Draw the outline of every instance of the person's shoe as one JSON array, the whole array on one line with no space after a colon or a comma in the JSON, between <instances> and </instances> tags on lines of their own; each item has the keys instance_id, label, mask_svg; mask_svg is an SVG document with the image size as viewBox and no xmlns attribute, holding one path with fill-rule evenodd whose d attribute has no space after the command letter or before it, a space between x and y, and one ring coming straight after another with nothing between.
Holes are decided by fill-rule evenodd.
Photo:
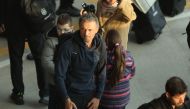
<instances>
[{"instance_id":1,"label":"person's shoe","mask_svg":"<svg viewBox=\"0 0 190 109\"><path fill-rule=\"evenodd\" d=\"M12 99L14 103L18 105L23 105L24 103L23 97L23 93L21 92L17 93L16 95L16 93L12 93L10 97L11 99L11 101Z\"/></svg>"},{"instance_id":2,"label":"person's shoe","mask_svg":"<svg viewBox=\"0 0 190 109\"><path fill-rule=\"evenodd\" d=\"M26 57L28 60L33 60L33 56L30 52Z\"/></svg>"},{"instance_id":3,"label":"person's shoe","mask_svg":"<svg viewBox=\"0 0 190 109\"><path fill-rule=\"evenodd\" d=\"M72 16L75 17L81 16L80 15L80 10L73 6L71 6L67 8L60 8L57 12L58 16L59 15L63 13L67 13Z\"/></svg>"},{"instance_id":4,"label":"person's shoe","mask_svg":"<svg viewBox=\"0 0 190 109\"><path fill-rule=\"evenodd\" d=\"M47 105L48 105L49 101L49 97L47 96L48 97L44 97L40 98L39 103L41 103Z\"/></svg>"}]
</instances>

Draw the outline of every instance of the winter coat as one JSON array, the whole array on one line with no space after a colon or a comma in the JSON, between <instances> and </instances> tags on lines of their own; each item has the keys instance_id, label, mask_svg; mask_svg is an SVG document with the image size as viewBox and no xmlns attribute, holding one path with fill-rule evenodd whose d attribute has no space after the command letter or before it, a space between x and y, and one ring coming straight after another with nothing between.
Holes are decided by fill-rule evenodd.
<instances>
[{"instance_id":1,"label":"winter coat","mask_svg":"<svg viewBox=\"0 0 190 109\"><path fill-rule=\"evenodd\" d=\"M54 55L56 48L56 47L58 43L58 35L56 33L58 32L54 29L57 29L55 28L53 28L53 31L49 31L54 33L52 34L48 34L48 36L45 41L44 43L44 47L42 51L42 65L44 68L48 82L50 83L48 84L54 85Z\"/></svg>"},{"instance_id":2,"label":"winter coat","mask_svg":"<svg viewBox=\"0 0 190 109\"><path fill-rule=\"evenodd\" d=\"M58 54L55 65L55 80L60 97L64 100L69 96L67 92L71 92L80 95L90 94L94 93L93 97L101 98L103 91L105 83L106 75L106 49L105 44L101 37L97 34L95 35L93 40L93 44L91 48L87 48L84 41L83 40L80 35L79 31L76 31L73 36L73 38L69 39L65 42L63 43L59 49Z\"/></svg>"},{"instance_id":3,"label":"winter coat","mask_svg":"<svg viewBox=\"0 0 190 109\"><path fill-rule=\"evenodd\" d=\"M100 25L103 26L105 33L104 32L104 37L105 37L107 32L109 31L107 30L114 29L118 30L121 36L122 42L122 44L126 50L127 47L128 37L128 34L131 22L136 19L136 15L131 4L131 0L121 0L121 3L119 3L117 9L111 14L105 12L105 13L102 12L103 2L102 4L103 0L98 0L97 7L97 11L96 13L98 18L100 22ZM104 23L109 19L110 19L109 23Z\"/></svg>"},{"instance_id":4,"label":"winter coat","mask_svg":"<svg viewBox=\"0 0 190 109\"><path fill-rule=\"evenodd\" d=\"M55 59L57 55L57 51L58 51L60 45L62 44L71 37L72 33L67 33L63 34L60 36L58 36L57 31L55 26L48 34L48 36L47 36L45 41L43 50L42 51L42 65L44 68L46 75L45 73L45 77L46 77L49 84L54 85L55 85L54 77L55 73L54 69L55 67Z\"/></svg>"}]
</instances>

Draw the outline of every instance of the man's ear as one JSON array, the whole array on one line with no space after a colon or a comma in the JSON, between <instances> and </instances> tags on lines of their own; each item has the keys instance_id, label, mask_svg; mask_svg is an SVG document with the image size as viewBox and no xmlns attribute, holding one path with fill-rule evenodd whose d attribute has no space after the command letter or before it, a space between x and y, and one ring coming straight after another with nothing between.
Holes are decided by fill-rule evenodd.
<instances>
[{"instance_id":1,"label":"man's ear","mask_svg":"<svg viewBox=\"0 0 190 109\"><path fill-rule=\"evenodd\" d=\"M167 91L165 94L168 99L170 95Z\"/></svg>"},{"instance_id":2,"label":"man's ear","mask_svg":"<svg viewBox=\"0 0 190 109\"><path fill-rule=\"evenodd\" d=\"M99 30L99 29L97 26L96 31L97 34Z\"/></svg>"}]
</instances>

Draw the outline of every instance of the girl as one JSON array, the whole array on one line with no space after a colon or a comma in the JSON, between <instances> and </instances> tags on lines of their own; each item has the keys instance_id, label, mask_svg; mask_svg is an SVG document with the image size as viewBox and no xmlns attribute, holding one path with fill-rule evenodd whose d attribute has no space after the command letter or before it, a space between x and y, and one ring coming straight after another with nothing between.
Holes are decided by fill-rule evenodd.
<instances>
[{"instance_id":1,"label":"girl","mask_svg":"<svg viewBox=\"0 0 190 109\"><path fill-rule=\"evenodd\" d=\"M125 106L128 104L129 100L130 91L129 90L129 80L134 76L135 72L135 66L133 58L129 52L123 49L123 47L121 44L121 38L119 33L115 30L109 30L106 37L107 51L107 79L103 95L101 99L100 105L100 109L125 109Z\"/></svg>"}]
</instances>

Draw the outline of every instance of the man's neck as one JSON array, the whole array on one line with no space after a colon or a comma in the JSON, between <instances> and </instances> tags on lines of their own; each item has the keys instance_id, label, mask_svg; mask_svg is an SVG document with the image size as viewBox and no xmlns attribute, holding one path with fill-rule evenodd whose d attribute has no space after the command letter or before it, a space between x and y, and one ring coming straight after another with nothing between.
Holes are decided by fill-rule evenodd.
<instances>
[{"instance_id":1,"label":"man's neck","mask_svg":"<svg viewBox=\"0 0 190 109\"><path fill-rule=\"evenodd\" d=\"M89 48L93 47L92 46L92 42L85 42L85 45Z\"/></svg>"},{"instance_id":2,"label":"man's neck","mask_svg":"<svg viewBox=\"0 0 190 109\"><path fill-rule=\"evenodd\" d=\"M172 109L176 109L174 105L172 105Z\"/></svg>"}]
</instances>

